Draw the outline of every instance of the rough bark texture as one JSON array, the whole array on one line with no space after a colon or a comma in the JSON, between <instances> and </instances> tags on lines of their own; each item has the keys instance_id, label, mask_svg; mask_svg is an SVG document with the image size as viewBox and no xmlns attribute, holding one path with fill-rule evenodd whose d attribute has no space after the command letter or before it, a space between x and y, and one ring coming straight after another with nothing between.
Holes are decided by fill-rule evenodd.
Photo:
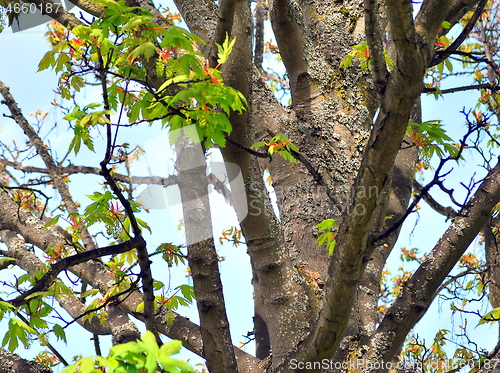
<instances>
[{"instance_id":1,"label":"rough bark texture","mask_svg":"<svg viewBox=\"0 0 500 373\"><path fill-rule=\"evenodd\" d=\"M3 349L0 349L0 373L51 373L52 370L34 362L26 360L22 358L17 355L12 354L8 352Z\"/></svg>"},{"instance_id":2,"label":"rough bark texture","mask_svg":"<svg viewBox=\"0 0 500 373\"><path fill-rule=\"evenodd\" d=\"M202 147L186 136L182 136L176 143L178 177L186 229L186 235L188 247L188 260L192 275L195 293L198 294L196 301L200 317L204 356L207 361L207 366L210 371L225 372L238 372L237 365L232 346L218 266L218 258L212 236L211 216L208 197L205 158Z\"/></svg>"},{"instance_id":3,"label":"rough bark texture","mask_svg":"<svg viewBox=\"0 0 500 373\"><path fill-rule=\"evenodd\" d=\"M241 172L246 190L246 201L236 194L232 195L252 264L257 352L256 358L232 346L213 237L207 193L206 164L202 148L184 139L178 144L177 177L134 179L116 174L116 180L138 183L178 184L182 193L189 257L201 326L175 314L172 326L166 322L166 310L156 312L153 319L135 311L144 298L138 288L116 301L108 312L108 320L104 325L79 321L84 328L96 334L112 334L117 342L137 338L137 329L129 316L154 327L158 332L182 341L185 347L205 358L211 373L232 372L256 373L302 371L291 367L291 361L314 364L328 358L341 362L360 356L368 362L392 362L407 335L429 307L439 287L474 238L491 218L491 210L500 200L500 165L495 166L455 217L446 232L403 289L401 294L379 323L377 305L383 267L399 235L399 218L405 215L414 185L414 168L419 154L406 132L410 118L419 123L418 103L426 70L436 62L435 42L445 19L454 25L480 1L425 0L414 18L412 1L366 1L274 0L268 2L270 21L288 77L292 102L290 107L282 107L262 78L262 29L264 2L258 1L257 26L253 25L249 1L223 0L218 3L208 0L174 0L189 29L207 43L200 47L211 66L216 66L216 43L222 44L226 34L237 38L231 57L223 67L224 82L246 95L249 105L244 114L229 116L233 127L226 147L221 150L225 161L239 167L228 167L229 179ZM76 250L66 236L54 228L43 229L43 221L15 203L6 190L0 189L0 240L8 248L0 253L15 259L15 265L33 274L43 263L25 247L28 243L44 251L57 244ZM21 171L50 174L69 212L78 210L61 175L68 173L99 173L94 167L60 166L22 114L6 86L0 82L0 91L15 121L21 126L45 163L45 168L28 167L12 160L0 158L1 165ZM99 259L71 265L68 270L104 294L114 285L115 279ZM286 134L299 150L296 164L260 153L261 160L248 148L257 141L268 141L277 134ZM497 260L497 243L494 236L485 231L491 286L490 299L495 308L499 305ZM317 246L317 224L328 218L336 220L337 242L334 254L329 258L325 249ZM344 56L366 40L369 46L371 69L362 70L359 61L341 68ZM59 298L60 305L76 318L86 307L76 295ZM264 166L270 171L280 213L274 214L262 176ZM51 15L70 29L80 22L65 12ZM104 10L88 2L74 0L74 4L96 16ZM148 79L153 90L163 83L151 64ZM83 249L91 251L97 248L89 234L84 236ZM0 361L0 370L15 360L11 355ZM139 0L126 3L151 9L151 5ZM388 49L395 68L389 68L384 49ZM357 367L356 373L376 372L370 367ZM154 9L158 23L165 22ZM319 366L307 371L321 372ZM257 29L255 49L252 42Z\"/></svg>"}]
</instances>

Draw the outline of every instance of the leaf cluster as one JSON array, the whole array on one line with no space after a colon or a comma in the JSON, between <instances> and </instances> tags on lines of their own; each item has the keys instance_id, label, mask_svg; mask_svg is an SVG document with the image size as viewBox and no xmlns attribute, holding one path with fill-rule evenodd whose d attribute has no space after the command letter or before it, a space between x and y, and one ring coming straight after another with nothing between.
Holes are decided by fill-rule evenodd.
<instances>
[{"instance_id":1,"label":"leaf cluster","mask_svg":"<svg viewBox=\"0 0 500 373\"><path fill-rule=\"evenodd\" d=\"M353 46L351 51L347 53L347 54L344 58L340 63L339 67L344 70L348 69L352 66L354 61L358 61L361 69L363 71L367 70L371 64L369 47L368 46L368 42L364 42ZM394 70L394 62L389 56L387 50L384 49L384 59L387 66L390 71Z\"/></svg>"},{"instance_id":2,"label":"leaf cluster","mask_svg":"<svg viewBox=\"0 0 500 373\"><path fill-rule=\"evenodd\" d=\"M74 28L71 35L62 33L56 23L49 35L54 47L44 57L39 65L39 71L51 67L60 74L59 91L63 98L71 98L71 91L78 91L96 77L101 84L106 79L107 108L96 110L96 104L88 105L82 109L78 106L65 117L73 126L75 137L70 145L70 150L79 151L82 144L94 151L90 132L93 127L121 121L121 112L125 112L130 125L146 122L152 124L157 121L171 130L194 125L196 130L193 139L204 141L206 148L214 145L225 146L225 138L232 130L228 117L231 111L242 112L247 105L245 97L239 92L224 85L219 70L211 68L198 50L197 45L203 43L201 39L181 28L171 25L160 25L154 22L152 14L141 8L126 6L124 1L98 0L99 4L106 7L106 13L88 26L81 25ZM235 42L227 39L222 45L218 45L218 66L227 61ZM161 82L151 82L151 76L155 76Z\"/></svg>"},{"instance_id":3,"label":"leaf cluster","mask_svg":"<svg viewBox=\"0 0 500 373\"><path fill-rule=\"evenodd\" d=\"M446 133L446 131L439 120L432 120L421 123L410 121L407 128L407 133L411 138L413 142L421 152L421 157L426 168L429 167L430 161L433 156L436 156L440 158L447 158L445 157L455 158L459 155L460 145L454 142Z\"/></svg>"},{"instance_id":4,"label":"leaf cluster","mask_svg":"<svg viewBox=\"0 0 500 373\"><path fill-rule=\"evenodd\" d=\"M278 153L282 158L292 163L297 163L293 153L299 153L298 149L285 134L278 134L272 138L270 142L261 141L256 143L251 146L251 149L254 149L266 146L268 147L267 152L268 150L269 155L273 155L274 153Z\"/></svg>"},{"instance_id":5,"label":"leaf cluster","mask_svg":"<svg viewBox=\"0 0 500 373\"><path fill-rule=\"evenodd\" d=\"M336 243L336 236L335 219L327 219L315 226L320 234L317 239L317 243L320 248L324 244L328 252L328 256L332 255L335 249Z\"/></svg>"},{"instance_id":6,"label":"leaf cluster","mask_svg":"<svg viewBox=\"0 0 500 373\"><path fill-rule=\"evenodd\" d=\"M138 341L114 346L111 350L109 356L106 358L100 356L86 357L65 368L61 373L100 373L104 372L121 373L156 373L160 367L170 373L193 373L195 370L186 363L170 356L179 352L181 347L181 342L176 340L166 343L159 347L152 332L147 331Z\"/></svg>"}]
</instances>

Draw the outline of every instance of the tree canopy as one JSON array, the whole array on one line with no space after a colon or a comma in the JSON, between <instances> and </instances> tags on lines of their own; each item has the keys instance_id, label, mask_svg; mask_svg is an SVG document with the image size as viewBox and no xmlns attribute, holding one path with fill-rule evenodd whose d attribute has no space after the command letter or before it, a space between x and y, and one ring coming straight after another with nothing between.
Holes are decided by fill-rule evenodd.
<instances>
[{"instance_id":1,"label":"tree canopy","mask_svg":"<svg viewBox=\"0 0 500 373\"><path fill-rule=\"evenodd\" d=\"M489 352L472 342L466 325L454 340L445 329L436 330L435 340L426 344L411 332L437 297L442 297L453 313L474 317L479 324L496 323L500 317L498 250L500 197L498 60L498 3L484 0L365 1L273 0L244 1L174 0L176 12L144 0L71 0L72 10L50 0L1 0L3 24L22 24L25 14L36 11L49 17L47 52L39 63L39 71L50 69L57 73L53 116L38 111L27 117L8 87L17 81L0 81L4 127L17 126L25 135L25 144L0 137L0 249L3 291L0 301L0 317L8 323L2 344L0 370L24 372L51 371L58 362L66 366L65 372L189 372L195 369L172 357L182 346L203 358L209 372L413 372L496 371L500 344ZM229 328L232 318L224 298L217 247L222 243L246 247L252 272L255 354L235 346ZM434 246L401 250L401 258L414 266L392 276L385 266L404 225L423 203L438 213L448 226ZM132 130L164 132L175 151L173 175L136 176L131 169L143 153ZM179 226L186 240L174 241L168 233L176 227L154 228L139 186L177 187L183 216ZM432 95L439 101L458 92L472 92L470 107L458 108L463 123L446 123L446 117L423 121L421 95ZM60 354L50 341L81 339L64 331L75 322L95 341L96 354L73 363ZM220 207L210 202L209 191L214 189L235 211L239 224L215 233L213 225ZM17 355L19 343L27 347L33 339L50 349L33 364ZM188 265L189 278L173 289L165 276L174 266ZM51 130L63 122L72 136L66 144L51 142ZM196 302L199 323L182 316L182 306ZM222 174L215 171L208 159L219 151L226 166ZM109 354L100 348L98 336L111 335L114 345ZM267 57L283 64L284 75L264 62ZM460 171L463 166L478 170L471 178ZM162 244L153 247L148 239L153 236Z\"/></svg>"}]
</instances>

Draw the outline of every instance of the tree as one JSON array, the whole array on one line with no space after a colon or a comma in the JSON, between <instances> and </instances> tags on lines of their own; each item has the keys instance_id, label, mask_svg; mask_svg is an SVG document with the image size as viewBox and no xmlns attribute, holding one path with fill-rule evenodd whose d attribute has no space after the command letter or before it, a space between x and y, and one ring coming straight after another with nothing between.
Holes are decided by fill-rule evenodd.
<instances>
[{"instance_id":1,"label":"tree","mask_svg":"<svg viewBox=\"0 0 500 373\"><path fill-rule=\"evenodd\" d=\"M131 318L143 323L161 345L159 334L182 341L183 346L204 358L210 372L281 372L324 371L385 372L401 356L403 362L447 361L439 337L428 355L416 339L405 340L441 290L466 300L470 289L488 295L494 311L482 316L482 323L498 319L497 269L498 205L500 198L500 166L495 162L498 155L498 87L496 2L481 0L424 0L417 10L411 1L256 1L254 15L248 1L174 0L191 33L173 26L173 14L164 14L143 0L71 2L89 15L78 17L47 0L30 0L56 21L48 33L52 48L40 63L40 69L52 67L60 74L58 91L70 103L61 104L75 136L68 149L76 154L83 145L94 150L93 131L103 127L107 143L101 164L77 166L66 158L57 158L20 110L6 85L0 82L0 90L10 118L22 128L44 165L37 167L19 162L20 151L3 145L0 220L4 267L18 266L30 275L12 282L16 296L1 302L2 311L28 319L13 322L5 339L14 345L38 328L48 328L42 319L53 310L48 300L54 298L83 328L97 335L112 334L116 343L138 340L139 334ZM226 162L239 166L227 170L230 181L240 172L247 197L231 194L253 270L255 357L232 345L212 229L207 189L210 180L219 191L230 194L220 181L206 176L205 151L218 146ZM394 297L384 293L384 266L398 238L401 226L422 199L449 219L449 227L430 252L419 260L414 252L405 251L406 258L419 261L419 268L398 285ZM178 184L183 204L187 251L167 243L149 254L142 232L148 225L136 216L141 208L133 194L134 183ZM114 166L129 164L130 149L114 141L114 130L157 123L167 127L177 148L176 175L170 179L134 180ZM468 128L459 141L450 139L439 121L422 122L419 98L424 93L444 94L471 89L482 90L477 109L463 114ZM188 259L200 321L199 327L174 311L171 303L187 302L193 297L188 287L181 288L183 296L162 298L150 266L160 253L168 263ZM470 148L482 155L484 172L479 180L463 180L467 196L461 199L445 184L448 166L465 158ZM84 210L68 189L68 179L77 172L102 175L106 190L92 194L93 203ZM263 32L265 20L270 19L278 50L286 70L287 80L263 69ZM485 355L458 348L454 358L474 363L476 371L491 371L499 349ZM460 63L478 84L444 90L440 84ZM100 104L79 105L76 91L86 84L97 84L103 90ZM38 185L50 185L58 191L61 205L48 211ZM485 264L465 252L478 234L484 236ZM269 79L291 93L291 106L283 106L275 97L265 79ZM273 211L263 177L264 168L270 173L280 215ZM457 208L445 208L430 195L431 188L443 190ZM428 168L437 160L430 183L417 183L416 167ZM15 178L17 172L40 175L22 183ZM61 280L64 270L77 278L71 286ZM106 226L98 240L93 234L97 223ZM464 279L472 279L472 285L456 290ZM457 263L464 271L449 278ZM384 310L379 308L381 295L388 302ZM128 268L137 259L139 273ZM88 306L83 299L99 295ZM60 325L51 331L62 337Z\"/></svg>"}]
</instances>

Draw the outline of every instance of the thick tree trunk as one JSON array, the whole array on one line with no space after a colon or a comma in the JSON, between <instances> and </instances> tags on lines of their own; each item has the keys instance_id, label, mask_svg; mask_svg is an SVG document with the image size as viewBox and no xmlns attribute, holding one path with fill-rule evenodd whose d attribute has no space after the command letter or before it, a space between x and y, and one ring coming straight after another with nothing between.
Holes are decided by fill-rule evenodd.
<instances>
[{"instance_id":1,"label":"thick tree trunk","mask_svg":"<svg viewBox=\"0 0 500 373\"><path fill-rule=\"evenodd\" d=\"M255 330L257 339L257 360L232 346L212 236L203 151L193 153L193 146L186 143L177 161L178 179L184 206L189 258L201 322L201 328L177 315L169 326L162 311L155 315L154 323L159 332L181 340L187 348L206 358L211 372L290 372L290 361L317 362L324 358L347 361L358 353L371 362L390 362L399 351L407 333L423 315L436 295L437 288L491 214L491 209L500 199L498 166L491 172L405 287L402 294L379 323L377 317L377 300L382 269L399 233L399 227L382 240L380 235L404 214L411 193L415 150L402 145L413 106L422 91L424 74L435 61L435 40L445 19L453 25L479 1L475 0L425 0L417 17L410 1L385 0L382 14L377 0L328 2L317 0L271 0L269 14L290 84L292 105L286 109L276 100L261 78L262 59L253 60L252 25L249 2L244 0L198 1L174 0L190 28L207 42L201 49L213 67L216 63L216 43L222 44L226 34L237 41L230 59L223 67L225 83L241 91L248 98L249 108L243 115L230 115L233 129L226 148L222 149L224 159L240 167L248 199L234 197L252 266L255 303ZM43 223L13 203L5 191L0 190L0 236L21 267L31 273L42 264L25 253L24 242L30 242L45 251L49 244L66 244L64 238L51 229L42 229ZM70 211L76 211L76 207L56 165L44 145L12 103L8 89L2 85L2 91L16 119L35 144ZM299 149L294 165L275 156L260 163L247 149L255 142L270 139L277 134L286 134ZM101 262L95 261L73 266L71 272L102 292L108 291L115 281ZM142 300L140 292L134 291L109 312L111 320L105 325L82 325L93 332L102 333L128 326L110 322L128 313L144 319L135 309ZM329 259L325 248L318 246L316 225L327 218L334 218L338 229L337 248ZM347 53L366 40L369 46L370 69L362 70L358 61L346 69L339 67ZM263 162L271 173L280 215L274 215L262 177ZM500 281L494 268L498 259L494 237L485 233L492 284ZM81 312L82 302L67 296L61 303L73 316ZM156 75L155 63L149 61L148 81L158 89L163 80ZM52 16L70 27L79 24L74 17L63 12ZM128 0L128 4L151 9L161 24L159 13L142 0ZM384 53L384 44L389 47L396 68L389 70ZM489 295L493 305L499 305L499 296L493 286ZM86 235L86 249L94 249L92 239ZM261 50L262 34L258 34L256 47ZM385 40L387 24L391 40ZM385 221L386 215L394 215L393 220ZM17 214L19 222L10 221ZM375 371L367 367L362 372Z\"/></svg>"},{"instance_id":2,"label":"thick tree trunk","mask_svg":"<svg viewBox=\"0 0 500 373\"><path fill-rule=\"evenodd\" d=\"M300 163L292 166L279 159L274 159L269 166L280 209L280 215L284 233L284 241L296 265L305 265L308 272L317 272L322 280L326 280L328 257L324 247L318 247L315 226L327 218L335 218L338 227L344 213L356 214L356 210L347 212L347 200L353 192L352 186L360 166L361 158L369 133L369 128L375 109L375 102L368 72L361 72L358 68L343 70L339 65L345 55L364 39L363 26L364 11L362 1L327 3L320 1L296 2L277 0L270 2L271 21L281 55L289 76L292 99L291 116L282 118L276 131L287 135L324 180L324 184L319 184Z\"/></svg>"}]
</instances>

